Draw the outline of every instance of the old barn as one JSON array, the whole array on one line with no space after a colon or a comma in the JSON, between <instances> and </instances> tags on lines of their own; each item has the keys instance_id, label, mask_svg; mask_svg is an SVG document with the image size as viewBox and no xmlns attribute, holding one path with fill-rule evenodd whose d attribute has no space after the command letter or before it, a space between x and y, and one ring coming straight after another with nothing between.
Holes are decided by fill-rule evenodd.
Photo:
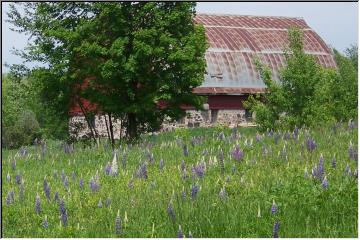
<instances>
[{"instance_id":1,"label":"old barn","mask_svg":"<svg viewBox=\"0 0 360 240\"><path fill-rule=\"evenodd\" d=\"M283 50L288 44L288 28L295 27L302 29L304 34L304 46L306 53L313 55L321 65L331 68L336 66L331 50L315 31L308 26L304 19L300 18L278 17L250 16L228 15L198 14L193 21L204 26L210 47L208 49L205 56L207 64L207 68L203 84L199 87L195 88L193 92L209 97L204 111L197 111L191 108L185 109L188 115L176 122L164 123L164 129L169 129L180 126L196 127L201 126L207 126L217 123L233 126L251 121L251 116L248 110L244 108L243 102L249 95L264 92L265 84L261 79L253 61L256 57L271 68L275 80L279 80L279 70L284 64ZM92 121L100 133L106 133L105 118L98 116ZM76 106L69 112L72 116L71 123L84 122L84 118L80 115L81 111ZM119 132L115 130L116 136Z\"/></svg>"}]
</instances>

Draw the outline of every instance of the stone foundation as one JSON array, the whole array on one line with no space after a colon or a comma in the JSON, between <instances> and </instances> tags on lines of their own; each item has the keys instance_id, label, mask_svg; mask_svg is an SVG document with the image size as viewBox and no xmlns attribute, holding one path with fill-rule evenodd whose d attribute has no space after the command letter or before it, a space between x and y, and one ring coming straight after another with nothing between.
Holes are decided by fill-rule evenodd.
<instances>
[{"instance_id":1,"label":"stone foundation","mask_svg":"<svg viewBox=\"0 0 360 240\"><path fill-rule=\"evenodd\" d=\"M251 119L246 119L245 110L230 110L223 109L219 110L186 110L186 116L176 121L165 120L162 126L161 131L171 131L177 128L187 128L200 127L209 127L217 125L222 125L230 127L243 126L247 125L252 124ZM90 130L84 116L75 116L70 119L69 125L71 134L76 137L79 138L90 136ZM102 115L98 115L92 120L92 124L94 124L97 132L100 136L104 137L108 136L106 125L106 120L109 127L109 120L107 116L106 118ZM121 123L120 120L115 121L115 119L112 119L114 131L114 138L119 140L120 136ZM124 136L126 132L122 129L121 135Z\"/></svg>"}]
</instances>

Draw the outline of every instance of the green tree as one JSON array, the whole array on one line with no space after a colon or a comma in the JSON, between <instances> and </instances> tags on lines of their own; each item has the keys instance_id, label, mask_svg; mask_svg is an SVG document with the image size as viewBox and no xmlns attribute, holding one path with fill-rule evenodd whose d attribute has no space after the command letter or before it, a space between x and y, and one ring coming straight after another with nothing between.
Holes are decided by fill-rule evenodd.
<instances>
[{"instance_id":1,"label":"green tree","mask_svg":"<svg viewBox=\"0 0 360 240\"><path fill-rule=\"evenodd\" d=\"M285 65L280 71L280 82L275 82L271 77L271 71L265 66L258 61L257 65L263 80L267 87L267 92L260 97L250 97L247 104L256 115L256 121L262 130L278 128L292 128L303 125L314 126L330 123L340 119L346 119L353 114L354 106L349 103L354 103L354 90L350 91L349 89L354 87L353 69L349 71L350 66L347 64L347 70L340 66L338 73L335 69L326 69L316 62L313 56L305 53L303 45L303 35L301 31L297 29L291 29L289 32L289 47L284 50L285 60ZM351 111L352 113L346 115L344 111ZM339 89L334 89L341 85Z\"/></svg>"},{"instance_id":2,"label":"green tree","mask_svg":"<svg viewBox=\"0 0 360 240\"><path fill-rule=\"evenodd\" d=\"M202 98L193 94L191 90L201 84L206 65L204 55L207 47L204 28L193 23L195 11L195 3L162 2L158 3L82 3L25 3L25 14L22 14L13 6L8 16L19 31L24 31L32 35L34 42L22 56L26 59L40 61L45 63L50 67L42 69L42 74L49 75L54 82L49 83L44 79L44 87L55 101L54 105L68 108L71 104L62 99L67 98L74 100L85 98L97 105L96 112L101 112L110 118L121 119L129 140L137 139L141 133L158 130L165 117L176 119L185 113L180 109L180 104L190 104L200 109ZM86 78L90 81L86 88L76 87L81 85ZM166 108L160 108L157 103L162 100L166 102ZM113 140L111 120L110 122L110 133Z\"/></svg>"}]
</instances>

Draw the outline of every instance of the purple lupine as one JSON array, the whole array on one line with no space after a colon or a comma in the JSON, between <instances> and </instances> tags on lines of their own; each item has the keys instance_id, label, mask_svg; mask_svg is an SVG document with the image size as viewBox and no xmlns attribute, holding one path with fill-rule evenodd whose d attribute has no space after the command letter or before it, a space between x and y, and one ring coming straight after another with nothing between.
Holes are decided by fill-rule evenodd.
<instances>
[{"instance_id":1,"label":"purple lupine","mask_svg":"<svg viewBox=\"0 0 360 240\"><path fill-rule=\"evenodd\" d=\"M20 185L22 181L21 182L22 179L20 174L17 174L16 177L16 182L19 186Z\"/></svg>"},{"instance_id":2,"label":"purple lupine","mask_svg":"<svg viewBox=\"0 0 360 240\"><path fill-rule=\"evenodd\" d=\"M64 187L67 189L68 189L69 185L68 177L66 176L63 182Z\"/></svg>"},{"instance_id":3,"label":"purple lupine","mask_svg":"<svg viewBox=\"0 0 360 240\"><path fill-rule=\"evenodd\" d=\"M111 203L111 199L108 197L106 200L105 205L107 209L109 207Z\"/></svg>"},{"instance_id":4,"label":"purple lupine","mask_svg":"<svg viewBox=\"0 0 360 240\"><path fill-rule=\"evenodd\" d=\"M82 178L79 180L79 185L81 189L83 188L84 184L84 182Z\"/></svg>"},{"instance_id":5,"label":"purple lupine","mask_svg":"<svg viewBox=\"0 0 360 240\"><path fill-rule=\"evenodd\" d=\"M16 166L16 159L13 159L11 165L12 168L15 172Z\"/></svg>"},{"instance_id":6,"label":"purple lupine","mask_svg":"<svg viewBox=\"0 0 360 240\"><path fill-rule=\"evenodd\" d=\"M271 237L276 238L277 238L280 236L278 235L280 226L280 222L277 220L274 225L273 230L273 236Z\"/></svg>"},{"instance_id":7,"label":"purple lupine","mask_svg":"<svg viewBox=\"0 0 360 240\"><path fill-rule=\"evenodd\" d=\"M221 174L224 174L225 173L224 158L224 154L222 150L223 149L220 149L219 158L219 164L220 166Z\"/></svg>"},{"instance_id":8,"label":"purple lupine","mask_svg":"<svg viewBox=\"0 0 360 240\"><path fill-rule=\"evenodd\" d=\"M125 169L126 167L127 159L127 155L125 152L122 157L121 164L122 162L122 168Z\"/></svg>"},{"instance_id":9,"label":"purple lupine","mask_svg":"<svg viewBox=\"0 0 360 240\"><path fill-rule=\"evenodd\" d=\"M257 142L260 142L262 138L262 137L257 131L256 136L257 137L255 137Z\"/></svg>"},{"instance_id":10,"label":"purple lupine","mask_svg":"<svg viewBox=\"0 0 360 240\"><path fill-rule=\"evenodd\" d=\"M347 163L345 170L345 174L349 176L351 176L352 175L351 170L349 165Z\"/></svg>"},{"instance_id":11,"label":"purple lupine","mask_svg":"<svg viewBox=\"0 0 360 240\"><path fill-rule=\"evenodd\" d=\"M185 168L182 172L182 179L184 180L188 178L187 172ZM194 172L192 172L196 174L201 172L196 172L198 173Z\"/></svg>"},{"instance_id":12,"label":"purple lupine","mask_svg":"<svg viewBox=\"0 0 360 240\"><path fill-rule=\"evenodd\" d=\"M310 152L314 151L317 146L316 142L315 141L315 140L310 137L308 137L306 141L306 146L308 151Z\"/></svg>"},{"instance_id":13,"label":"purple lupine","mask_svg":"<svg viewBox=\"0 0 360 240\"><path fill-rule=\"evenodd\" d=\"M327 176L325 176L322 182L322 187L325 189L327 189L329 184L328 185L328 181L326 177Z\"/></svg>"},{"instance_id":14,"label":"purple lupine","mask_svg":"<svg viewBox=\"0 0 360 240\"><path fill-rule=\"evenodd\" d=\"M46 197L50 202L50 186L47 182L45 177L43 183L43 189Z\"/></svg>"},{"instance_id":15,"label":"purple lupine","mask_svg":"<svg viewBox=\"0 0 360 240\"><path fill-rule=\"evenodd\" d=\"M208 150L206 149L204 149L202 153L203 156L205 156L209 154Z\"/></svg>"},{"instance_id":16,"label":"purple lupine","mask_svg":"<svg viewBox=\"0 0 360 240\"><path fill-rule=\"evenodd\" d=\"M178 236L177 234L178 238L184 238L184 235L180 225L179 224Z\"/></svg>"},{"instance_id":17,"label":"purple lupine","mask_svg":"<svg viewBox=\"0 0 360 240\"><path fill-rule=\"evenodd\" d=\"M40 214L41 210L41 202L39 194L37 193L35 200L35 212L38 214Z\"/></svg>"},{"instance_id":18,"label":"purple lupine","mask_svg":"<svg viewBox=\"0 0 360 240\"><path fill-rule=\"evenodd\" d=\"M193 236L191 232L189 231L188 239L189 238L193 238Z\"/></svg>"},{"instance_id":19,"label":"purple lupine","mask_svg":"<svg viewBox=\"0 0 360 240\"><path fill-rule=\"evenodd\" d=\"M102 204L101 197L100 199L97 206L98 208L102 208Z\"/></svg>"},{"instance_id":20,"label":"purple lupine","mask_svg":"<svg viewBox=\"0 0 360 240\"><path fill-rule=\"evenodd\" d=\"M272 137L274 134L273 130L271 128L270 132L268 128L267 131L267 135L268 137Z\"/></svg>"},{"instance_id":21,"label":"purple lupine","mask_svg":"<svg viewBox=\"0 0 360 240\"><path fill-rule=\"evenodd\" d=\"M116 235L120 235L121 233L121 224L120 211L118 210L116 219L115 220L115 233Z\"/></svg>"},{"instance_id":22,"label":"purple lupine","mask_svg":"<svg viewBox=\"0 0 360 240\"><path fill-rule=\"evenodd\" d=\"M348 152L349 154L349 159L352 160L357 160L358 156L357 150L355 149L354 148L352 142L350 141Z\"/></svg>"},{"instance_id":23,"label":"purple lupine","mask_svg":"<svg viewBox=\"0 0 360 240\"><path fill-rule=\"evenodd\" d=\"M150 165L154 164L155 161L154 158L153 154L149 151L151 150L148 150L146 154L147 158L149 162L149 164L152 164Z\"/></svg>"},{"instance_id":24,"label":"purple lupine","mask_svg":"<svg viewBox=\"0 0 360 240\"><path fill-rule=\"evenodd\" d=\"M43 220L42 226L47 229L49 225L48 222L47 216L45 214L44 222Z\"/></svg>"},{"instance_id":25,"label":"purple lupine","mask_svg":"<svg viewBox=\"0 0 360 240\"><path fill-rule=\"evenodd\" d=\"M273 203L271 208L271 212L274 216L277 212L278 210L278 208L274 200L273 199Z\"/></svg>"},{"instance_id":26,"label":"purple lupine","mask_svg":"<svg viewBox=\"0 0 360 240\"><path fill-rule=\"evenodd\" d=\"M165 164L163 159L161 159L159 165L159 169L162 171L164 167Z\"/></svg>"},{"instance_id":27,"label":"purple lupine","mask_svg":"<svg viewBox=\"0 0 360 240\"><path fill-rule=\"evenodd\" d=\"M23 157L27 155L28 153L27 148L23 147L21 147L19 151L21 156Z\"/></svg>"},{"instance_id":28,"label":"purple lupine","mask_svg":"<svg viewBox=\"0 0 360 240\"><path fill-rule=\"evenodd\" d=\"M199 189L200 188L196 185L193 185L191 189L191 195L190 195L192 200L196 200L195 199L198 193Z\"/></svg>"},{"instance_id":29,"label":"purple lupine","mask_svg":"<svg viewBox=\"0 0 360 240\"><path fill-rule=\"evenodd\" d=\"M355 125L354 120L353 122L351 118L348 123L348 128L349 130L353 130L355 127Z\"/></svg>"},{"instance_id":30,"label":"purple lupine","mask_svg":"<svg viewBox=\"0 0 360 240\"><path fill-rule=\"evenodd\" d=\"M244 156L244 152L241 150L239 145L236 145L236 146L233 152L232 151L232 156L236 161L240 162L241 160Z\"/></svg>"},{"instance_id":31,"label":"purple lupine","mask_svg":"<svg viewBox=\"0 0 360 240\"><path fill-rule=\"evenodd\" d=\"M64 182L66 177L64 170L62 170L61 174L61 178L62 182Z\"/></svg>"},{"instance_id":32,"label":"purple lupine","mask_svg":"<svg viewBox=\"0 0 360 240\"><path fill-rule=\"evenodd\" d=\"M186 200L186 193L184 189L183 189L181 193L181 196L182 200Z\"/></svg>"},{"instance_id":33,"label":"purple lupine","mask_svg":"<svg viewBox=\"0 0 360 240\"><path fill-rule=\"evenodd\" d=\"M293 137L295 141L298 137L299 129L298 127L297 127L296 126L293 132Z\"/></svg>"},{"instance_id":34,"label":"purple lupine","mask_svg":"<svg viewBox=\"0 0 360 240\"><path fill-rule=\"evenodd\" d=\"M332 159L332 164L331 162L332 168L336 168L336 159L335 154Z\"/></svg>"},{"instance_id":35,"label":"purple lupine","mask_svg":"<svg viewBox=\"0 0 360 240\"><path fill-rule=\"evenodd\" d=\"M323 176L325 172L324 165L324 158L322 154L321 154L318 165L317 170L318 179L321 180L323 179Z\"/></svg>"},{"instance_id":36,"label":"purple lupine","mask_svg":"<svg viewBox=\"0 0 360 240\"><path fill-rule=\"evenodd\" d=\"M223 189L222 187L219 193L219 196L221 200L225 201L227 198L227 194L224 186Z\"/></svg>"},{"instance_id":37,"label":"purple lupine","mask_svg":"<svg viewBox=\"0 0 360 240\"><path fill-rule=\"evenodd\" d=\"M170 218L173 222L175 222L176 218L175 212L173 206L171 202L170 202L167 209L168 214Z\"/></svg>"},{"instance_id":38,"label":"purple lupine","mask_svg":"<svg viewBox=\"0 0 360 240\"><path fill-rule=\"evenodd\" d=\"M14 203L15 198L14 196L14 192L12 188L8 193L6 197L6 205L10 205L10 204Z\"/></svg>"},{"instance_id":39,"label":"purple lupine","mask_svg":"<svg viewBox=\"0 0 360 240\"><path fill-rule=\"evenodd\" d=\"M67 210L66 210L64 198L62 198L60 202L59 207L61 219L63 226L66 226L67 224L68 219Z\"/></svg>"},{"instance_id":40,"label":"purple lupine","mask_svg":"<svg viewBox=\"0 0 360 240\"><path fill-rule=\"evenodd\" d=\"M186 144L184 144L183 147L183 152L185 157L189 156L189 152Z\"/></svg>"},{"instance_id":41,"label":"purple lupine","mask_svg":"<svg viewBox=\"0 0 360 240\"><path fill-rule=\"evenodd\" d=\"M204 176L205 172L205 164L203 163L202 163L195 165L192 169L192 173L198 177L201 178ZM184 174L184 172L186 173L185 169L186 170L185 168L183 171Z\"/></svg>"},{"instance_id":42,"label":"purple lupine","mask_svg":"<svg viewBox=\"0 0 360 240\"><path fill-rule=\"evenodd\" d=\"M90 188L92 191L93 192L95 192L99 190L100 186L99 184L93 176L90 180L89 184Z\"/></svg>"},{"instance_id":43,"label":"purple lupine","mask_svg":"<svg viewBox=\"0 0 360 240\"><path fill-rule=\"evenodd\" d=\"M58 203L59 203L59 193L56 191L54 195L54 201Z\"/></svg>"},{"instance_id":44,"label":"purple lupine","mask_svg":"<svg viewBox=\"0 0 360 240\"><path fill-rule=\"evenodd\" d=\"M143 162L139 167L135 174L136 177L138 178L142 178L146 179L148 178L147 171L147 166L145 162Z\"/></svg>"},{"instance_id":45,"label":"purple lupine","mask_svg":"<svg viewBox=\"0 0 360 240\"><path fill-rule=\"evenodd\" d=\"M181 163L180 167L181 171L184 171L186 169L186 165L184 160L182 160Z\"/></svg>"}]
</instances>

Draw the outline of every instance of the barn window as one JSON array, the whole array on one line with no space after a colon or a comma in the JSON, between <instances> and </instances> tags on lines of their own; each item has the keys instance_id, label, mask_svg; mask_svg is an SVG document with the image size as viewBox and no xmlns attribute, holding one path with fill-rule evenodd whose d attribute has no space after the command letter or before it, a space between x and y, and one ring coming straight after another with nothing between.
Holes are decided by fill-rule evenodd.
<instances>
[{"instance_id":1,"label":"barn window","mask_svg":"<svg viewBox=\"0 0 360 240\"><path fill-rule=\"evenodd\" d=\"M212 109L211 112L211 123L215 123L217 121L218 111L217 109Z\"/></svg>"}]
</instances>

